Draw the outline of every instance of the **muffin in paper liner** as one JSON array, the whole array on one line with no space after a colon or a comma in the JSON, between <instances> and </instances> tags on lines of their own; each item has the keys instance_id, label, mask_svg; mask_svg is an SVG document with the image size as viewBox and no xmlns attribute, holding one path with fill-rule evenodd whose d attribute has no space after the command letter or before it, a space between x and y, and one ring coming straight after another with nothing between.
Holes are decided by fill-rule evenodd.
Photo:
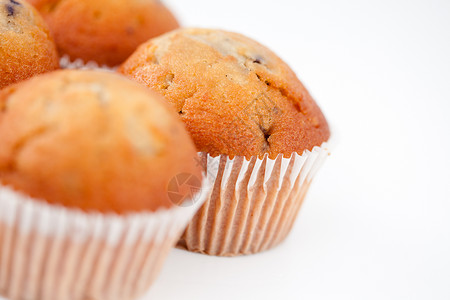
<instances>
[{"instance_id":1,"label":"muffin in paper liner","mask_svg":"<svg viewBox=\"0 0 450 300\"><path fill-rule=\"evenodd\" d=\"M206 153L200 153L200 163L204 166L213 185L212 193L190 222L182 236L178 242L177 247L191 251L220 256L232 256L256 253L272 248L284 240L290 231L293 225L312 180L314 176L329 154L329 142L324 142L320 147L316 146L311 151L307 150L301 155L295 153L289 158L285 158L280 154L275 159L271 159L266 156L262 159L253 156L250 160L240 156L231 159L225 155L213 157Z\"/></svg>"},{"instance_id":2,"label":"muffin in paper liner","mask_svg":"<svg viewBox=\"0 0 450 300\"><path fill-rule=\"evenodd\" d=\"M71 209L34 200L5 186L0 185L0 294L10 299L83 300L134 299L145 293L161 269L163 262L169 251L173 247L189 220L206 199L210 191L208 181L204 178L202 187L191 199L185 200L192 205L177 206L169 209L161 209L155 212L147 212L124 215L93 213L87 213L80 210Z\"/></svg>"}]
</instances>

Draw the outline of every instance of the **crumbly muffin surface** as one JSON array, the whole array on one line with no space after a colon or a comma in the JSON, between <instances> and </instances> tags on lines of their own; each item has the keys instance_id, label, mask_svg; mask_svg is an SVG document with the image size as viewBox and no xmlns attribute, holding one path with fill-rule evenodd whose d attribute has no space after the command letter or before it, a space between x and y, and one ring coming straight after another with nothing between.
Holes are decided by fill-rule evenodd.
<instances>
[{"instance_id":1,"label":"crumbly muffin surface","mask_svg":"<svg viewBox=\"0 0 450 300\"><path fill-rule=\"evenodd\" d=\"M151 40L142 46L120 67L119 72L161 93L172 105L185 123L199 151L207 152L214 156L224 154L231 156L262 156L267 153L272 159L281 153L288 157L294 152L301 153L305 150L321 145L330 135L328 125L320 109L290 67L267 48L252 40L239 34L219 30L199 29L181 29Z\"/></svg>"},{"instance_id":2,"label":"crumbly muffin surface","mask_svg":"<svg viewBox=\"0 0 450 300\"><path fill-rule=\"evenodd\" d=\"M47 27L41 17L33 7L24 0L0 0L0 89L14 83L24 80L38 74L57 69L59 66L59 60L56 49Z\"/></svg>"},{"instance_id":3,"label":"crumbly muffin surface","mask_svg":"<svg viewBox=\"0 0 450 300\"><path fill-rule=\"evenodd\" d=\"M73 60L80 58L85 62L94 61L102 65L115 66L121 63L142 43L149 39L179 27L177 20L169 10L159 1L153 0L33 0L27 0L39 10L49 25L50 29L54 36L59 51L61 55L67 54Z\"/></svg>"},{"instance_id":4,"label":"crumbly muffin surface","mask_svg":"<svg viewBox=\"0 0 450 300\"><path fill-rule=\"evenodd\" d=\"M159 95L118 75L91 71L60 71L30 79L23 83L6 88L0 92L0 182L37 199L70 207L91 211L125 213L145 210L150 211L172 206L167 190L169 182L176 176L182 173L192 174L201 179L201 172L197 166L195 147L183 125L177 116Z\"/></svg>"}]
</instances>

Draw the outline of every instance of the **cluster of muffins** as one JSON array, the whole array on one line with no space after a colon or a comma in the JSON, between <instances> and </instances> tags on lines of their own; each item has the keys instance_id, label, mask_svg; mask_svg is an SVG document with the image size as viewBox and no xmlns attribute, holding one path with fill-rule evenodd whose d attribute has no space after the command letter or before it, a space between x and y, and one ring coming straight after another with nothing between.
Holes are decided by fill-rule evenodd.
<instances>
[{"instance_id":1,"label":"cluster of muffins","mask_svg":"<svg viewBox=\"0 0 450 300\"><path fill-rule=\"evenodd\" d=\"M329 153L327 146L330 134L327 122L320 109L290 67L266 47L240 34L219 30L179 28L177 20L159 0L112 1L96 0L28 0L0 0L0 38L8 42L0 45L0 295L13 299L134 299L143 294L157 275L169 250L175 246L191 251L220 256L232 256L255 253L269 249L282 242L291 229L313 177ZM78 70L88 66L93 70Z\"/></svg>"}]
</instances>

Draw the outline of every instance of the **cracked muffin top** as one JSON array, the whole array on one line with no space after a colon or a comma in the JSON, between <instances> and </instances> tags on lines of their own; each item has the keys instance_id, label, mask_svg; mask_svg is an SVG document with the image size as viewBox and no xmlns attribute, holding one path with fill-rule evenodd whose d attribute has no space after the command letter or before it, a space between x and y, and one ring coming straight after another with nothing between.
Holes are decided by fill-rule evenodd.
<instances>
[{"instance_id":1,"label":"cracked muffin top","mask_svg":"<svg viewBox=\"0 0 450 300\"><path fill-rule=\"evenodd\" d=\"M41 16L32 6L25 1L19 0L0 0L0 89L12 84L29 78L35 75L49 71L56 70L59 66L59 60L55 45L49 34L49 31Z\"/></svg>"},{"instance_id":2,"label":"cracked muffin top","mask_svg":"<svg viewBox=\"0 0 450 300\"><path fill-rule=\"evenodd\" d=\"M267 48L243 35L219 30L199 29L181 29L151 40L142 46L119 68L119 72L161 93L175 109L185 123L199 151L207 152L214 156L223 154L231 156L263 156L267 153L271 159L282 153L287 158L294 152L301 154L304 150L319 146L329 138L330 134L327 122L318 106L289 66Z\"/></svg>"},{"instance_id":3,"label":"cracked muffin top","mask_svg":"<svg viewBox=\"0 0 450 300\"><path fill-rule=\"evenodd\" d=\"M137 46L149 39L179 27L178 22L169 10L159 0L32 0L27 0L37 8L47 22L54 36L60 55L67 54L73 60L80 58L85 62L94 61L102 65L114 66L118 65L131 55Z\"/></svg>"},{"instance_id":4,"label":"cracked muffin top","mask_svg":"<svg viewBox=\"0 0 450 300\"><path fill-rule=\"evenodd\" d=\"M198 153L183 124L161 96L121 76L104 72L63 70L36 77L28 81L8 87L0 92L0 183L37 199L87 211L113 212L120 213L143 211L154 211L161 207L170 207L174 204L169 197L167 188L174 176L187 173L201 179L201 171L194 161Z\"/></svg>"}]
</instances>

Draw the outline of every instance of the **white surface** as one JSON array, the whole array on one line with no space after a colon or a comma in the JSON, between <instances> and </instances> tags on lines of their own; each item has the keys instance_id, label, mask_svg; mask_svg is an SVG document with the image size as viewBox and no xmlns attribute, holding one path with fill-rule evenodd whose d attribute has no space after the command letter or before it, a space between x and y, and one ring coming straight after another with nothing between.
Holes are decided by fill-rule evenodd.
<instances>
[{"instance_id":1,"label":"white surface","mask_svg":"<svg viewBox=\"0 0 450 300\"><path fill-rule=\"evenodd\" d=\"M234 258L211 257L173 250L160 276L145 299L414 299L450 299L450 1L287 1L236 1L166 0L186 25L223 28L244 33L269 46L291 65L319 103L339 134L340 142L316 179L293 231L286 242L272 251L253 256Z\"/></svg>"}]
</instances>

